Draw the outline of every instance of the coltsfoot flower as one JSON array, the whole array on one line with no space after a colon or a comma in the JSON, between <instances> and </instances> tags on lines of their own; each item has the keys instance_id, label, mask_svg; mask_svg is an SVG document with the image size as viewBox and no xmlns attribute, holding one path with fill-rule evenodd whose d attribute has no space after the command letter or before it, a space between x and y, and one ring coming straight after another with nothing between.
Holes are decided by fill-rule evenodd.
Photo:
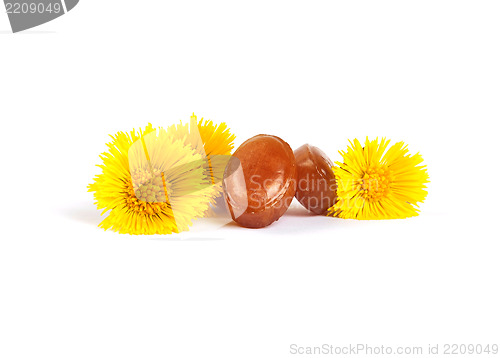
<instances>
[{"instance_id":1,"label":"coltsfoot flower","mask_svg":"<svg viewBox=\"0 0 500 358\"><path fill-rule=\"evenodd\" d=\"M340 151L344 162L334 162L338 166L333 167L338 186L337 193L338 201L328 209L328 215L342 218L363 219L382 219L405 218L415 216L419 214L418 203L425 201L427 193L425 183L429 182L429 177L425 165L421 165L423 160L420 154L410 155L406 145L402 142L398 142L387 149L389 141L384 138L379 142L378 138L371 141L367 138L363 147L357 139L350 143L346 152Z\"/></svg>"},{"instance_id":2,"label":"coltsfoot flower","mask_svg":"<svg viewBox=\"0 0 500 358\"><path fill-rule=\"evenodd\" d=\"M162 128L156 129L150 124L142 131L120 132L113 136L111 142L107 144L109 150L100 156L103 162L100 166L102 173L96 176L93 183L88 186L89 191L93 192L98 209L103 209L103 214L109 212L108 216L98 225L102 228L128 234L168 234L187 230L193 220L202 216L207 212L217 193L205 169L205 157L181 138L176 138Z\"/></svg>"}]
</instances>

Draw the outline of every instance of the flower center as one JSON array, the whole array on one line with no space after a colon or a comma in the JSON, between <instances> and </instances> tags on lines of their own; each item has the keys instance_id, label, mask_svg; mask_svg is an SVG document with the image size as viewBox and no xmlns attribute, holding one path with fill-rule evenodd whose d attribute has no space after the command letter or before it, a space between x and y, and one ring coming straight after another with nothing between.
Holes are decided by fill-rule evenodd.
<instances>
[{"instance_id":1,"label":"flower center","mask_svg":"<svg viewBox=\"0 0 500 358\"><path fill-rule=\"evenodd\" d=\"M161 172L157 169L150 170L140 169L134 169L131 174L131 181L128 186L127 191L128 192L127 203L129 209L134 211L152 215L158 213L163 209L168 208L167 185Z\"/></svg>"},{"instance_id":2,"label":"flower center","mask_svg":"<svg viewBox=\"0 0 500 358\"><path fill-rule=\"evenodd\" d=\"M364 176L360 179L358 179L357 186L357 190L362 191L364 196L368 200L373 201L377 201L386 196L390 189L390 185L392 182L392 171L387 168L388 167L382 166L384 167L371 167L367 170L365 172Z\"/></svg>"}]
</instances>

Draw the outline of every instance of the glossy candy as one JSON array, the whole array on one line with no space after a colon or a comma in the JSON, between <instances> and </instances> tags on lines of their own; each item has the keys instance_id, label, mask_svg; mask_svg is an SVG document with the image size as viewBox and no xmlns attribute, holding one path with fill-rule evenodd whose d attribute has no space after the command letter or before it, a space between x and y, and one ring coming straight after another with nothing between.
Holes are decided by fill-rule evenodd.
<instances>
[{"instance_id":1,"label":"glossy candy","mask_svg":"<svg viewBox=\"0 0 500 358\"><path fill-rule=\"evenodd\" d=\"M236 150L226 166L223 183L224 196L232 217L235 222L242 226L252 228L259 228L267 226L280 218L288 208L295 194L296 186L296 169L294 153L288 144L279 137L261 134L247 140Z\"/></svg>"},{"instance_id":2,"label":"glossy candy","mask_svg":"<svg viewBox=\"0 0 500 358\"><path fill-rule=\"evenodd\" d=\"M297 167L297 188L295 196L300 203L306 208L312 212L319 215L323 214L335 203L336 197L336 189L337 189L335 177L332 168L333 164L329 158L318 148L305 143L304 145L294 151Z\"/></svg>"}]
</instances>

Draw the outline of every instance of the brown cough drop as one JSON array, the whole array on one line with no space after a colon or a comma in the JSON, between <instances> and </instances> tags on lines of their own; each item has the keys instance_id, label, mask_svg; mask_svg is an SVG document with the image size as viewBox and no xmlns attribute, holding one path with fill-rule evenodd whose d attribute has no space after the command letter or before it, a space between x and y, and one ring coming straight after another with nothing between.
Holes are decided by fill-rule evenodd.
<instances>
[{"instance_id":1,"label":"brown cough drop","mask_svg":"<svg viewBox=\"0 0 500 358\"><path fill-rule=\"evenodd\" d=\"M312 212L319 215L326 213L327 209L335 203L336 199L336 191L337 189L335 177L332 168L333 164L326 154L318 148L307 144L305 144L294 151L297 168L297 188L295 196L300 203L306 208Z\"/></svg>"},{"instance_id":2,"label":"brown cough drop","mask_svg":"<svg viewBox=\"0 0 500 358\"><path fill-rule=\"evenodd\" d=\"M294 153L288 144L279 137L261 134L247 140L235 151L225 170L223 184L224 196L233 220L241 226L251 228L261 228L269 225L280 218L288 208L295 194L296 186L296 167Z\"/></svg>"}]
</instances>

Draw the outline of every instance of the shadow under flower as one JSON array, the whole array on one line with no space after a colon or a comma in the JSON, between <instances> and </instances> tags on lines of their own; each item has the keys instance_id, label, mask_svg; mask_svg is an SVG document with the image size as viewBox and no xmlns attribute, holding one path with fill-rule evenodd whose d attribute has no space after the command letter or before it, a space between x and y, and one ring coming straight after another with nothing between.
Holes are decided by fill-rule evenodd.
<instances>
[{"instance_id":1,"label":"shadow under flower","mask_svg":"<svg viewBox=\"0 0 500 358\"><path fill-rule=\"evenodd\" d=\"M100 215L100 211L96 210L94 205L81 204L77 206L62 208L58 211L61 215L71 220L80 222L86 224L92 225L97 227L100 222L106 217L106 215L102 216Z\"/></svg>"}]
</instances>

